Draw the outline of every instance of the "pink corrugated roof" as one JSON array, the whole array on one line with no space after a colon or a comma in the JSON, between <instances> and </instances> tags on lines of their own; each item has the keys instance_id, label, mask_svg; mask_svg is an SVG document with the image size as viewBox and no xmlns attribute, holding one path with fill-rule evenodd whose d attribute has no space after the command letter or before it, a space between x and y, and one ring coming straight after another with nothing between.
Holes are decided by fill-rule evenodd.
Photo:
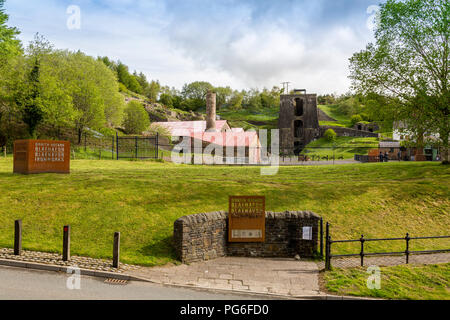
<instances>
[{"instance_id":1,"label":"pink corrugated roof","mask_svg":"<svg viewBox=\"0 0 450 320\"><path fill-rule=\"evenodd\" d=\"M190 133L192 138L200 140L210 143L222 146L236 146L234 147L243 146L248 147L258 145L258 136L256 132L198 132L194 133Z\"/></svg>"},{"instance_id":2,"label":"pink corrugated roof","mask_svg":"<svg viewBox=\"0 0 450 320\"><path fill-rule=\"evenodd\" d=\"M186 136L186 131L191 132L204 132L206 129L206 121L182 121L178 122L158 122L153 124L167 129L172 136ZM227 124L227 120L216 120L216 130L221 131Z\"/></svg>"}]
</instances>

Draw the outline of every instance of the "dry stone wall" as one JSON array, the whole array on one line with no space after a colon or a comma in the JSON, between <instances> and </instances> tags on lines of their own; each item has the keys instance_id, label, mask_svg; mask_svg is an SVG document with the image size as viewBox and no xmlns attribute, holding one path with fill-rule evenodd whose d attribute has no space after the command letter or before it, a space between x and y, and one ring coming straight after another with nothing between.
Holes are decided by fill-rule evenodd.
<instances>
[{"instance_id":1,"label":"dry stone wall","mask_svg":"<svg viewBox=\"0 0 450 320\"><path fill-rule=\"evenodd\" d=\"M319 216L312 212L298 211L289 211L280 213L266 212L266 241L262 243L228 243L228 213L221 211L193 215L180 218L174 224L174 244L178 258L184 263L203 261L225 256L258 257L294 257L297 253L300 257L311 258L317 251L319 235ZM303 240L303 227L312 227L312 240Z\"/></svg>"}]
</instances>

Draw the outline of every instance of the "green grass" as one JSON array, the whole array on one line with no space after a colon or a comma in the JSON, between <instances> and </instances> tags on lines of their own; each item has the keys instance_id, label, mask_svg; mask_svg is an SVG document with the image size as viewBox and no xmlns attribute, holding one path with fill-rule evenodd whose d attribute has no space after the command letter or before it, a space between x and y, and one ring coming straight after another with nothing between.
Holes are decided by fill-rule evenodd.
<instances>
[{"instance_id":1,"label":"green grass","mask_svg":"<svg viewBox=\"0 0 450 320\"><path fill-rule=\"evenodd\" d=\"M326 140L326 138L322 138L312 142L303 150L302 154L306 154L310 156L314 155L324 157L322 156L327 156L332 157L334 154L336 158L342 157L345 159L353 159L355 154L360 154L367 155L369 150L378 148L378 138L364 138L342 137L337 137L334 143Z\"/></svg>"},{"instance_id":2,"label":"green grass","mask_svg":"<svg viewBox=\"0 0 450 320\"><path fill-rule=\"evenodd\" d=\"M330 123L326 125L335 125L349 127L351 126L350 118L349 116L342 113L338 110L338 105L319 105L318 107L323 111L329 116L336 120L336 122L328 122L326 123ZM320 125L324 125L326 124L322 124Z\"/></svg>"},{"instance_id":3,"label":"green grass","mask_svg":"<svg viewBox=\"0 0 450 320\"><path fill-rule=\"evenodd\" d=\"M227 210L228 195L266 195L268 211L297 210L312 210L331 223L332 238L357 238L363 233L367 237L398 237L410 232L412 236L448 234L448 227L450 223L450 167L432 163L396 163L306 167L282 167L276 176L261 176L258 167L195 166L133 161L109 161L80 160L72 161L70 175L45 174L28 176L12 174L12 159L0 158L0 247L12 247L14 219L23 219L23 249L56 252L60 252L62 245L62 227L66 224L72 224L72 254L104 258L111 258L114 231L122 232L121 256L122 262L146 265L161 265L175 260L172 244L173 222L181 216L218 210ZM422 241L414 242L412 250L441 248L450 246L450 242L442 240L438 242ZM386 243L373 243L368 250L404 250L403 243L391 244L395 247L386 247ZM342 245L336 248L335 254L354 252L355 247Z\"/></svg>"},{"instance_id":4,"label":"green grass","mask_svg":"<svg viewBox=\"0 0 450 320\"><path fill-rule=\"evenodd\" d=\"M450 264L443 264L439 265L415 266L403 266L387 267L381 268L381 288L373 290L368 289L367 284L367 280L370 275L366 273L367 269L360 268L350 269L337 269L325 273L324 277L326 289L330 292L341 295L360 296L389 299L416 300L450 300Z\"/></svg>"}]
</instances>

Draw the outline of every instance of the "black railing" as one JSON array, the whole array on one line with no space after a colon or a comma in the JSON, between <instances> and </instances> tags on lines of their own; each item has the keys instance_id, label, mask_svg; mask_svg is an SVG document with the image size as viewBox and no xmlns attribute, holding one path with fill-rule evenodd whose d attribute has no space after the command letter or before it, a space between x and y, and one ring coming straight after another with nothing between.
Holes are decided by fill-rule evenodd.
<instances>
[{"instance_id":1,"label":"black railing","mask_svg":"<svg viewBox=\"0 0 450 320\"><path fill-rule=\"evenodd\" d=\"M413 240L442 239L450 239L450 236L439 236L417 237L410 237L408 232L405 237L399 238L390 238L366 239L363 234L360 239L348 240L332 240L329 229L330 225L328 222L326 225L326 235L325 264L325 270L331 270L331 262L332 258L360 257L362 268L364 265L364 258L371 256L405 255L406 259L406 264L409 264L409 256L415 254L424 254L441 253L450 252L450 249L432 250L410 251L410 242ZM389 252L383 252L369 253L365 252L365 242L375 242L377 241L405 241L405 251ZM349 254L332 254L331 250L332 244L343 243L357 243L360 242L360 252Z\"/></svg>"}]
</instances>

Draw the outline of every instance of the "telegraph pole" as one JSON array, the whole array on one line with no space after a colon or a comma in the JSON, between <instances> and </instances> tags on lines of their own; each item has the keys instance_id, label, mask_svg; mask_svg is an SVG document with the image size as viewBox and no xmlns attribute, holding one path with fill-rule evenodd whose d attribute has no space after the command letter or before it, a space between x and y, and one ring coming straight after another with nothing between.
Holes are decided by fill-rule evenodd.
<instances>
[{"instance_id":1,"label":"telegraph pole","mask_svg":"<svg viewBox=\"0 0 450 320\"><path fill-rule=\"evenodd\" d=\"M290 82L282 82L281 84L283 85L284 93L288 95L289 93L289 85L292 83Z\"/></svg>"}]
</instances>

